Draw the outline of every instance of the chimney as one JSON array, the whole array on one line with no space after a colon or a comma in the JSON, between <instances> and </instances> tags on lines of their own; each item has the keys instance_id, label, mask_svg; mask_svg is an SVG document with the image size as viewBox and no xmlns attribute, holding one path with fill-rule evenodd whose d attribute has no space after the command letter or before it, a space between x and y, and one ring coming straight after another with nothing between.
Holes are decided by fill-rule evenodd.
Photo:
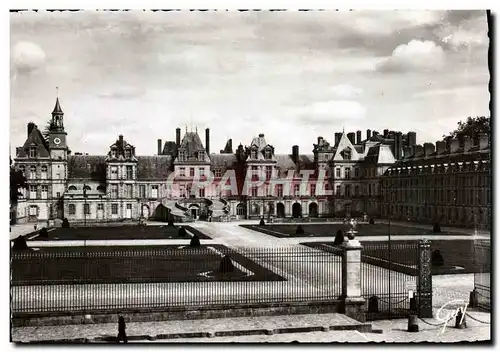
<instances>
[{"instance_id":1,"label":"chimney","mask_svg":"<svg viewBox=\"0 0 500 352\"><path fill-rule=\"evenodd\" d=\"M348 139L350 140L351 144L355 144L355 133L353 132L351 132L347 134Z\"/></svg>"},{"instance_id":2,"label":"chimney","mask_svg":"<svg viewBox=\"0 0 500 352\"><path fill-rule=\"evenodd\" d=\"M32 131L36 126L36 124L32 122L29 122L27 126L27 131L28 137Z\"/></svg>"},{"instance_id":3,"label":"chimney","mask_svg":"<svg viewBox=\"0 0 500 352\"><path fill-rule=\"evenodd\" d=\"M446 150L446 142L442 141L437 141L436 144L436 151L438 155L443 155Z\"/></svg>"},{"instance_id":4,"label":"chimney","mask_svg":"<svg viewBox=\"0 0 500 352\"><path fill-rule=\"evenodd\" d=\"M425 157L429 157L433 152L434 154L435 148L434 144L430 143L424 143L424 155Z\"/></svg>"},{"instance_id":5,"label":"chimney","mask_svg":"<svg viewBox=\"0 0 500 352\"><path fill-rule=\"evenodd\" d=\"M370 128L369 130L368 128L366 131L367 137L367 139L370 139L372 135L371 132Z\"/></svg>"},{"instance_id":6,"label":"chimney","mask_svg":"<svg viewBox=\"0 0 500 352\"><path fill-rule=\"evenodd\" d=\"M389 130L388 129L384 129L383 132L383 137L387 139L389 134Z\"/></svg>"},{"instance_id":7,"label":"chimney","mask_svg":"<svg viewBox=\"0 0 500 352\"><path fill-rule=\"evenodd\" d=\"M362 138L362 133L359 129L356 133L357 144L359 144L357 145L361 144Z\"/></svg>"},{"instance_id":8,"label":"chimney","mask_svg":"<svg viewBox=\"0 0 500 352\"><path fill-rule=\"evenodd\" d=\"M403 157L405 158L409 158L411 156L412 152L412 147L408 146L403 146Z\"/></svg>"},{"instance_id":9,"label":"chimney","mask_svg":"<svg viewBox=\"0 0 500 352\"><path fill-rule=\"evenodd\" d=\"M176 128L176 146L178 150L180 148L181 136L181 130L180 128Z\"/></svg>"},{"instance_id":10,"label":"chimney","mask_svg":"<svg viewBox=\"0 0 500 352\"><path fill-rule=\"evenodd\" d=\"M317 142L318 146L322 144L323 138L324 137L318 136L317 138Z\"/></svg>"},{"instance_id":11,"label":"chimney","mask_svg":"<svg viewBox=\"0 0 500 352\"><path fill-rule=\"evenodd\" d=\"M293 146L292 147L292 158L295 164L296 163L297 165L299 158L299 146L295 145Z\"/></svg>"},{"instance_id":12,"label":"chimney","mask_svg":"<svg viewBox=\"0 0 500 352\"><path fill-rule=\"evenodd\" d=\"M342 136L342 133L335 133L335 144L336 146L339 142Z\"/></svg>"},{"instance_id":13,"label":"chimney","mask_svg":"<svg viewBox=\"0 0 500 352\"><path fill-rule=\"evenodd\" d=\"M486 133L479 133L478 135L479 143L479 147L481 150L484 149L488 149L489 147L489 141L488 134Z\"/></svg>"},{"instance_id":14,"label":"chimney","mask_svg":"<svg viewBox=\"0 0 500 352\"><path fill-rule=\"evenodd\" d=\"M422 145L414 145L413 147L414 153L414 157L420 157L424 156L424 149Z\"/></svg>"},{"instance_id":15,"label":"chimney","mask_svg":"<svg viewBox=\"0 0 500 352\"><path fill-rule=\"evenodd\" d=\"M473 146L474 145L473 140L472 138L468 136L464 136L464 142L463 149L464 147L464 152L468 152Z\"/></svg>"},{"instance_id":16,"label":"chimney","mask_svg":"<svg viewBox=\"0 0 500 352\"><path fill-rule=\"evenodd\" d=\"M229 139L227 143L228 144L228 148L227 152L231 154L233 153L232 144L232 139Z\"/></svg>"},{"instance_id":17,"label":"chimney","mask_svg":"<svg viewBox=\"0 0 500 352\"><path fill-rule=\"evenodd\" d=\"M379 135L378 131L373 131L373 136L378 136Z\"/></svg>"},{"instance_id":18,"label":"chimney","mask_svg":"<svg viewBox=\"0 0 500 352\"><path fill-rule=\"evenodd\" d=\"M209 156L210 154L210 132L209 128L206 128L205 133L205 138L206 136L205 146L206 152Z\"/></svg>"},{"instance_id":19,"label":"chimney","mask_svg":"<svg viewBox=\"0 0 500 352\"><path fill-rule=\"evenodd\" d=\"M408 144L411 148L412 147L416 145L416 132L408 132Z\"/></svg>"},{"instance_id":20,"label":"chimney","mask_svg":"<svg viewBox=\"0 0 500 352\"><path fill-rule=\"evenodd\" d=\"M157 155L162 155L162 141L163 140L159 139L157 141L157 148L158 150Z\"/></svg>"},{"instance_id":21,"label":"chimney","mask_svg":"<svg viewBox=\"0 0 500 352\"><path fill-rule=\"evenodd\" d=\"M397 132L394 139L394 148L395 152L394 155L396 160L398 160L402 158L402 134L401 132Z\"/></svg>"},{"instance_id":22,"label":"chimney","mask_svg":"<svg viewBox=\"0 0 500 352\"><path fill-rule=\"evenodd\" d=\"M450 140L449 138L449 147L450 153L454 153L457 152L460 147L459 140L455 138L451 138Z\"/></svg>"}]
</instances>

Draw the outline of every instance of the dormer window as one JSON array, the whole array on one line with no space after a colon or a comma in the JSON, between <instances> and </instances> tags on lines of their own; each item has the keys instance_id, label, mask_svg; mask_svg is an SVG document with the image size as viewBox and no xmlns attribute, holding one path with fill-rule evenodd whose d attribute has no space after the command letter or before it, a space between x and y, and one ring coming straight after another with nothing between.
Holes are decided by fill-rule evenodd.
<instances>
[{"instance_id":1,"label":"dormer window","mask_svg":"<svg viewBox=\"0 0 500 352\"><path fill-rule=\"evenodd\" d=\"M36 158L36 148L34 147L30 147L29 150L29 157L32 158Z\"/></svg>"},{"instance_id":2,"label":"dormer window","mask_svg":"<svg viewBox=\"0 0 500 352\"><path fill-rule=\"evenodd\" d=\"M130 159L131 157L131 150L129 149L125 149L125 158Z\"/></svg>"},{"instance_id":3,"label":"dormer window","mask_svg":"<svg viewBox=\"0 0 500 352\"><path fill-rule=\"evenodd\" d=\"M180 151L179 154L179 161L185 161L185 153L184 151Z\"/></svg>"},{"instance_id":4,"label":"dormer window","mask_svg":"<svg viewBox=\"0 0 500 352\"><path fill-rule=\"evenodd\" d=\"M257 157L257 152L254 148L252 151L251 149L251 157L252 159L256 159Z\"/></svg>"},{"instance_id":5,"label":"dormer window","mask_svg":"<svg viewBox=\"0 0 500 352\"><path fill-rule=\"evenodd\" d=\"M117 149L113 148L111 151L111 157L116 158L117 156Z\"/></svg>"},{"instance_id":6,"label":"dormer window","mask_svg":"<svg viewBox=\"0 0 500 352\"><path fill-rule=\"evenodd\" d=\"M349 148L347 148L343 150L341 154L342 154L343 159L348 160L352 159L351 158L351 149Z\"/></svg>"},{"instance_id":7,"label":"dormer window","mask_svg":"<svg viewBox=\"0 0 500 352\"><path fill-rule=\"evenodd\" d=\"M271 159L272 153L271 155L271 150L267 149L265 151L265 159Z\"/></svg>"},{"instance_id":8,"label":"dormer window","mask_svg":"<svg viewBox=\"0 0 500 352\"><path fill-rule=\"evenodd\" d=\"M203 160L204 158L204 151L199 151L198 154L198 160Z\"/></svg>"}]
</instances>

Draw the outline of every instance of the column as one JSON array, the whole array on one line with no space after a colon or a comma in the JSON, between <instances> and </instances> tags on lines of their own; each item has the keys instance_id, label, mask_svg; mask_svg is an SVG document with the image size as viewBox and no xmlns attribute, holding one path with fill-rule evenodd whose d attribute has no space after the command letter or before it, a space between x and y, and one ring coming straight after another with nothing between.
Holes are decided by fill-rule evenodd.
<instances>
[{"instance_id":1,"label":"column","mask_svg":"<svg viewBox=\"0 0 500 352\"><path fill-rule=\"evenodd\" d=\"M424 318L433 318L432 305L432 283L431 260L430 240L424 239L419 242L419 273L417 283L418 301L419 317Z\"/></svg>"},{"instance_id":2,"label":"column","mask_svg":"<svg viewBox=\"0 0 500 352\"><path fill-rule=\"evenodd\" d=\"M343 308L342 312L348 316L361 322L365 322L365 299L361 295L361 255L362 247L360 243L356 238L352 240L348 240L342 244L342 249L343 253L342 258L342 292Z\"/></svg>"}]
</instances>

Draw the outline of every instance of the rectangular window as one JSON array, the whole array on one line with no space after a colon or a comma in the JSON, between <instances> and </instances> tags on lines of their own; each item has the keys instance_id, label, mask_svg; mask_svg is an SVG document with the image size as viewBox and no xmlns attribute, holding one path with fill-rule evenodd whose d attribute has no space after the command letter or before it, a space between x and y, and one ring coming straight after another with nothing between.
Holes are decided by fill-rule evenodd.
<instances>
[{"instance_id":1,"label":"rectangular window","mask_svg":"<svg viewBox=\"0 0 500 352\"><path fill-rule=\"evenodd\" d=\"M131 159L131 151L130 149L126 149L125 152L125 158L129 159L130 157Z\"/></svg>"},{"instance_id":2,"label":"rectangular window","mask_svg":"<svg viewBox=\"0 0 500 352\"><path fill-rule=\"evenodd\" d=\"M195 169L194 168L190 168L190 177L196 176L195 175Z\"/></svg>"},{"instance_id":3,"label":"rectangular window","mask_svg":"<svg viewBox=\"0 0 500 352\"><path fill-rule=\"evenodd\" d=\"M346 179L350 179L351 175L351 168L347 167L345 170L345 177Z\"/></svg>"},{"instance_id":4,"label":"rectangular window","mask_svg":"<svg viewBox=\"0 0 500 352\"><path fill-rule=\"evenodd\" d=\"M200 170L200 177L204 177L205 175L205 168L200 168L199 172Z\"/></svg>"},{"instance_id":5,"label":"rectangular window","mask_svg":"<svg viewBox=\"0 0 500 352\"><path fill-rule=\"evenodd\" d=\"M222 177L222 170L220 169L215 169L215 177Z\"/></svg>"},{"instance_id":6,"label":"rectangular window","mask_svg":"<svg viewBox=\"0 0 500 352\"><path fill-rule=\"evenodd\" d=\"M47 199L48 197L48 185L42 185L41 188L41 199Z\"/></svg>"},{"instance_id":7,"label":"rectangular window","mask_svg":"<svg viewBox=\"0 0 500 352\"><path fill-rule=\"evenodd\" d=\"M84 211L85 215L89 215L90 213L90 204L84 204Z\"/></svg>"},{"instance_id":8,"label":"rectangular window","mask_svg":"<svg viewBox=\"0 0 500 352\"><path fill-rule=\"evenodd\" d=\"M116 166L112 166L111 169L111 179L118 179L118 168Z\"/></svg>"},{"instance_id":9,"label":"rectangular window","mask_svg":"<svg viewBox=\"0 0 500 352\"><path fill-rule=\"evenodd\" d=\"M300 194L300 184L294 184L294 196L299 196Z\"/></svg>"},{"instance_id":10,"label":"rectangular window","mask_svg":"<svg viewBox=\"0 0 500 352\"><path fill-rule=\"evenodd\" d=\"M133 179L133 167L131 166L126 166L126 178L130 180L131 179Z\"/></svg>"},{"instance_id":11,"label":"rectangular window","mask_svg":"<svg viewBox=\"0 0 500 352\"><path fill-rule=\"evenodd\" d=\"M315 184L311 184L310 187L310 194L311 196L315 196L316 194L316 186Z\"/></svg>"},{"instance_id":12,"label":"rectangular window","mask_svg":"<svg viewBox=\"0 0 500 352\"><path fill-rule=\"evenodd\" d=\"M252 187L251 190L251 195L252 197L256 197L258 194L258 192L257 187Z\"/></svg>"},{"instance_id":13,"label":"rectangular window","mask_svg":"<svg viewBox=\"0 0 500 352\"><path fill-rule=\"evenodd\" d=\"M272 175L272 166L266 166L265 170L266 176L266 180L270 180Z\"/></svg>"},{"instance_id":14,"label":"rectangular window","mask_svg":"<svg viewBox=\"0 0 500 352\"><path fill-rule=\"evenodd\" d=\"M57 192L56 195L57 198L60 198L61 194L60 192Z\"/></svg>"},{"instance_id":15,"label":"rectangular window","mask_svg":"<svg viewBox=\"0 0 500 352\"><path fill-rule=\"evenodd\" d=\"M47 179L47 165L46 167L45 165L41 167L41 179Z\"/></svg>"},{"instance_id":16,"label":"rectangular window","mask_svg":"<svg viewBox=\"0 0 500 352\"><path fill-rule=\"evenodd\" d=\"M336 187L336 195L340 196L341 194L341 187L342 186L338 185Z\"/></svg>"},{"instance_id":17,"label":"rectangular window","mask_svg":"<svg viewBox=\"0 0 500 352\"><path fill-rule=\"evenodd\" d=\"M158 198L158 185L152 185L151 188L151 197L154 198Z\"/></svg>"},{"instance_id":18,"label":"rectangular window","mask_svg":"<svg viewBox=\"0 0 500 352\"><path fill-rule=\"evenodd\" d=\"M30 166L30 171L29 178L32 179L36 179L36 166Z\"/></svg>"},{"instance_id":19,"label":"rectangular window","mask_svg":"<svg viewBox=\"0 0 500 352\"><path fill-rule=\"evenodd\" d=\"M126 187L126 197L128 198L132 198L133 196L133 185L131 184L127 184Z\"/></svg>"},{"instance_id":20,"label":"rectangular window","mask_svg":"<svg viewBox=\"0 0 500 352\"><path fill-rule=\"evenodd\" d=\"M139 185L139 198L146 198L146 186L144 185Z\"/></svg>"},{"instance_id":21,"label":"rectangular window","mask_svg":"<svg viewBox=\"0 0 500 352\"><path fill-rule=\"evenodd\" d=\"M280 184L276 185L277 189L277 197L283 197L283 184Z\"/></svg>"},{"instance_id":22,"label":"rectangular window","mask_svg":"<svg viewBox=\"0 0 500 352\"><path fill-rule=\"evenodd\" d=\"M37 197L37 186L35 185L30 185L29 188L30 193L29 195L30 199L36 199Z\"/></svg>"},{"instance_id":23,"label":"rectangular window","mask_svg":"<svg viewBox=\"0 0 500 352\"><path fill-rule=\"evenodd\" d=\"M69 204L68 208L69 214L70 215L75 215L76 213L76 208L75 204Z\"/></svg>"},{"instance_id":24,"label":"rectangular window","mask_svg":"<svg viewBox=\"0 0 500 352\"><path fill-rule=\"evenodd\" d=\"M36 148L29 148L29 158L36 158Z\"/></svg>"},{"instance_id":25,"label":"rectangular window","mask_svg":"<svg viewBox=\"0 0 500 352\"><path fill-rule=\"evenodd\" d=\"M355 187L355 195L358 196L359 194L359 187L357 184Z\"/></svg>"},{"instance_id":26,"label":"rectangular window","mask_svg":"<svg viewBox=\"0 0 500 352\"><path fill-rule=\"evenodd\" d=\"M111 211L112 215L117 215L118 213L118 204L114 203L115 204L111 204Z\"/></svg>"},{"instance_id":27,"label":"rectangular window","mask_svg":"<svg viewBox=\"0 0 500 352\"><path fill-rule=\"evenodd\" d=\"M339 178L340 178L340 168L336 168L336 177Z\"/></svg>"},{"instance_id":28,"label":"rectangular window","mask_svg":"<svg viewBox=\"0 0 500 352\"><path fill-rule=\"evenodd\" d=\"M359 176L359 172L360 174L359 169L360 168L356 168L354 169L355 173L355 177L358 178Z\"/></svg>"},{"instance_id":29,"label":"rectangular window","mask_svg":"<svg viewBox=\"0 0 500 352\"><path fill-rule=\"evenodd\" d=\"M204 188L200 188L199 191L199 197L201 198L205 197L205 190Z\"/></svg>"},{"instance_id":30,"label":"rectangular window","mask_svg":"<svg viewBox=\"0 0 500 352\"><path fill-rule=\"evenodd\" d=\"M98 203L97 206L97 210L99 211L103 211L104 209L104 204L102 203Z\"/></svg>"},{"instance_id":31,"label":"rectangular window","mask_svg":"<svg viewBox=\"0 0 500 352\"><path fill-rule=\"evenodd\" d=\"M179 170L179 175L182 177L186 176L185 175L185 169L184 167L180 167Z\"/></svg>"},{"instance_id":32,"label":"rectangular window","mask_svg":"<svg viewBox=\"0 0 500 352\"><path fill-rule=\"evenodd\" d=\"M29 208L29 215L32 216L36 216L37 214L37 206L33 205L32 204Z\"/></svg>"},{"instance_id":33,"label":"rectangular window","mask_svg":"<svg viewBox=\"0 0 500 352\"><path fill-rule=\"evenodd\" d=\"M351 187L350 185L346 185L345 188L345 195L346 197L350 197L351 195L350 193Z\"/></svg>"},{"instance_id":34,"label":"rectangular window","mask_svg":"<svg viewBox=\"0 0 500 352\"><path fill-rule=\"evenodd\" d=\"M114 184L112 184L110 189L111 193L111 198L118 198L118 185Z\"/></svg>"}]
</instances>

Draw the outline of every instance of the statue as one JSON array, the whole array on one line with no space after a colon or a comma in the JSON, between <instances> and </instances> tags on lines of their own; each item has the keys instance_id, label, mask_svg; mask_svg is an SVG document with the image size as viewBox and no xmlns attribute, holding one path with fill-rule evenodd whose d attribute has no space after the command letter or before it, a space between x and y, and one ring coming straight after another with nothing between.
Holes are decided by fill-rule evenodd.
<instances>
[{"instance_id":1,"label":"statue","mask_svg":"<svg viewBox=\"0 0 500 352\"><path fill-rule=\"evenodd\" d=\"M347 236L349 240L353 240L355 237L358 231L356 229L357 225L357 221L353 218L352 217L349 221L345 221L345 222L348 226L348 231L346 231Z\"/></svg>"}]
</instances>

